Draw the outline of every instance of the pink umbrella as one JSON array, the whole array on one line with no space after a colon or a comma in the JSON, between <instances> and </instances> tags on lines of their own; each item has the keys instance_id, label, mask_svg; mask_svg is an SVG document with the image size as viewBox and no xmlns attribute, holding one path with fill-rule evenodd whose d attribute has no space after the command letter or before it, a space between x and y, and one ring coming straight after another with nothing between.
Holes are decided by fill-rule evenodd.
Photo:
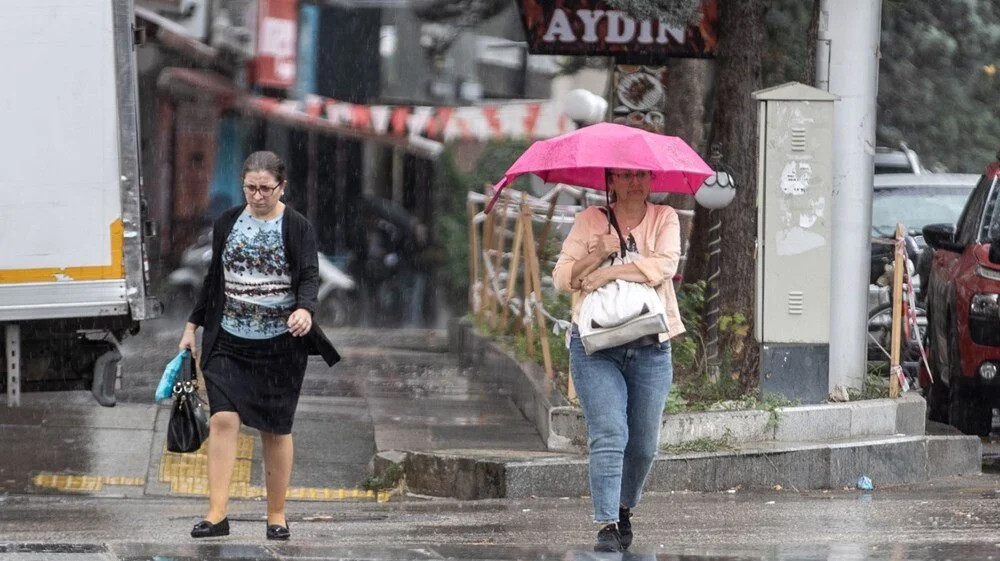
<instances>
[{"instance_id":1,"label":"pink umbrella","mask_svg":"<svg viewBox=\"0 0 1000 561\"><path fill-rule=\"evenodd\" d=\"M506 172L504 177L495 185L496 192L485 208L485 212L489 213L504 187L524 173L534 173L547 182L556 182L602 190L606 189L605 168L648 170L654 172L650 191L694 194L705 179L715 173L691 147L680 138L662 135L623 125L608 123L599 123L553 138L533 143Z\"/></svg>"}]
</instances>

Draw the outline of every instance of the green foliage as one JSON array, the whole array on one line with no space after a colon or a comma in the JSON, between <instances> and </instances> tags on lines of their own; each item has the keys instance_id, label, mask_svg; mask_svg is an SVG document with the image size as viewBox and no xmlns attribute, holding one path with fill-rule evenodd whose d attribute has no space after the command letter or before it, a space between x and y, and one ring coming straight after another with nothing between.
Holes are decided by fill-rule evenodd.
<instances>
[{"instance_id":1,"label":"green foliage","mask_svg":"<svg viewBox=\"0 0 1000 561\"><path fill-rule=\"evenodd\" d=\"M441 210L437 217L438 241L445 256L445 262L442 268L439 283L447 292L448 298L459 315L466 310L468 301L469 259L468 250L469 240L466 202L469 191L484 192L484 184L496 182L529 145L526 141L510 141L490 142L484 147L470 173L464 173L459 169L455 148L451 145L444 151L438 161L436 174L440 181L436 199L436 207ZM520 179L512 187L523 189L526 180Z\"/></svg>"},{"instance_id":2,"label":"green foliage","mask_svg":"<svg viewBox=\"0 0 1000 561\"><path fill-rule=\"evenodd\" d=\"M705 300L705 281L699 281L695 283L682 284L676 292L679 311L685 327L686 333L672 339L672 353L677 377L685 377L690 373L701 373L703 364L701 332Z\"/></svg>"},{"instance_id":3,"label":"green foliage","mask_svg":"<svg viewBox=\"0 0 1000 561\"><path fill-rule=\"evenodd\" d=\"M903 140L920 155L923 164L931 169L979 173L1000 147L1000 114L998 107L1000 82L1000 3L993 0L960 0L944 2L933 0L890 0L883 3L877 107L877 144L895 147ZM768 87L794 80L810 83L809 54L814 47L809 40L808 31L815 0L773 0L766 19L767 47L763 63L763 86Z\"/></svg>"},{"instance_id":4,"label":"green foliage","mask_svg":"<svg viewBox=\"0 0 1000 561\"><path fill-rule=\"evenodd\" d=\"M925 166L955 171L979 173L1000 147L1000 113L998 109L1000 76L995 70L1000 64L1000 3L989 0L969 0L942 2L930 0L887 1L883 7L880 69L879 77L877 138L880 144L896 145L902 140L918 152Z\"/></svg>"},{"instance_id":5,"label":"green foliage","mask_svg":"<svg viewBox=\"0 0 1000 561\"><path fill-rule=\"evenodd\" d=\"M733 451L738 449L731 444L731 432L727 429L725 437L719 439L706 437L680 443L676 444L669 444L661 447L662 451L668 454L677 455L691 453L707 453L723 451Z\"/></svg>"},{"instance_id":6,"label":"green foliage","mask_svg":"<svg viewBox=\"0 0 1000 561\"><path fill-rule=\"evenodd\" d=\"M392 464L379 476L369 476L362 482L362 486L365 490L372 491L388 490L396 488L400 483L403 478L403 469L401 464Z\"/></svg>"},{"instance_id":7,"label":"green foliage","mask_svg":"<svg viewBox=\"0 0 1000 561\"><path fill-rule=\"evenodd\" d=\"M704 322L706 287L704 280L693 283L683 284L677 289L677 302L686 333L672 339L673 355L676 375L677 379L700 378L707 374L703 334L705 327ZM741 342L750 331L745 315L741 312L730 314L722 314L719 318L719 355L720 371L725 372L732 370L732 359L739 354Z\"/></svg>"},{"instance_id":8,"label":"green foliage","mask_svg":"<svg viewBox=\"0 0 1000 561\"><path fill-rule=\"evenodd\" d=\"M665 406L665 413L678 413L704 411L735 410L761 410L770 412L768 426L775 427L780 419L778 408L798 405L780 394L766 393L762 395L756 393L747 393L741 385L737 376L720 376L719 380L713 383L705 375L675 383L668 395Z\"/></svg>"},{"instance_id":9,"label":"green foliage","mask_svg":"<svg viewBox=\"0 0 1000 561\"><path fill-rule=\"evenodd\" d=\"M854 388L848 388L848 398L852 401L875 399L889 398L889 371L888 364L882 364L870 366L864 378L861 390Z\"/></svg>"},{"instance_id":10,"label":"green foliage","mask_svg":"<svg viewBox=\"0 0 1000 561\"><path fill-rule=\"evenodd\" d=\"M763 77L762 83L765 88L793 81L809 83L813 72L809 67L809 54L814 46L809 44L808 31L812 16L813 5L820 0L771 0L772 4L765 19L767 46L762 62Z\"/></svg>"}]
</instances>

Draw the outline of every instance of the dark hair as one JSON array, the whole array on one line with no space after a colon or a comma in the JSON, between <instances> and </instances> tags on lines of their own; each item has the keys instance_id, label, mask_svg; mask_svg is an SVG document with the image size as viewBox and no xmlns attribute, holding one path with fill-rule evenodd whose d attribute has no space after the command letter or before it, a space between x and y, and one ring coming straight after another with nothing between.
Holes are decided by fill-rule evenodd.
<instances>
[{"instance_id":1,"label":"dark hair","mask_svg":"<svg viewBox=\"0 0 1000 561\"><path fill-rule=\"evenodd\" d=\"M274 176L279 185L285 182L286 176L285 164L278 155L270 151L256 151L249 155L245 161L241 173L241 180L245 178L246 174L252 172L267 172Z\"/></svg>"}]
</instances>

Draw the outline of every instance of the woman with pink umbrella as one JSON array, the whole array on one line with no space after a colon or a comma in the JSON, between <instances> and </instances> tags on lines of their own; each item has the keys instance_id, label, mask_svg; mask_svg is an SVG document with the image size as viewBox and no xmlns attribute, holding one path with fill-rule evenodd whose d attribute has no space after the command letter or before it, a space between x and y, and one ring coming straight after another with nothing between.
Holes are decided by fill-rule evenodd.
<instances>
[{"instance_id":1,"label":"woman with pink umbrella","mask_svg":"<svg viewBox=\"0 0 1000 561\"><path fill-rule=\"evenodd\" d=\"M577 215L552 274L555 285L562 292L580 292L584 297L575 300L570 345L571 372L589 432L589 475L595 522L600 524L594 551L620 552L633 542L631 519L659 446L659 434L665 401L672 382L671 338L684 332L672 282L681 254L678 214L671 207L648 202L650 190L693 193L713 172L683 140L618 125L603 123L532 145L507 173L502 184L527 171L550 181L559 181L608 191L608 207L590 207ZM597 350L581 341L580 314L582 301L605 285L620 281L653 287L665 314L665 329L622 344Z\"/></svg>"}]
</instances>

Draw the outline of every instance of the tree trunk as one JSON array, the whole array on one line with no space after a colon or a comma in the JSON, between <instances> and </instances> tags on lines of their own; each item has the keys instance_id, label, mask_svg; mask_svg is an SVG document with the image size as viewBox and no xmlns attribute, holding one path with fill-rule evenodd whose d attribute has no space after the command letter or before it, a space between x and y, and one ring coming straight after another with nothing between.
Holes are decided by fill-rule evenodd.
<instances>
[{"instance_id":1,"label":"tree trunk","mask_svg":"<svg viewBox=\"0 0 1000 561\"><path fill-rule=\"evenodd\" d=\"M755 276L755 243L757 228L757 106L750 94L761 87L762 58L766 48L764 19L770 5L770 0L720 0L720 31L713 136L713 141L721 144L724 162L737 179L737 195L735 201L722 212L722 233L720 295L723 315L742 312L751 326L754 318ZM729 347L733 352L732 365L739 373L742 384L748 388L757 385L759 369L759 349L751 329L743 341L732 341Z\"/></svg>"},{"instance_id":2,"label":"tree trunk","mask_svg":"<svg viewBox=\"0 0 1000 561\"><path fill-rule=\"evenodd\" d=\"M803 70L803 75L799 81L810 86L815 84L816 58L816 45L818 37L818 33L820 14L821 0L812 0L813 4L809 27L807 28L806 49L806 58Z\"/></svg>"},{"instance_id":3,"label":"tree trunk","mask_svg":"<svg viewBox=\"0 0 1000 561\"><path fill-rule=\"evenodd\" d=\"M698 152L703 155L707 155L708 126L706 104L711 84L711 62L703 59L677 58L668 60L667 65L664 112L665 118L664 132L669 135L681 137ZM681 221L682 239L689 242L684 267L680 272L688 283L691 274L702 275L704 268L701 264L704 259L704 249L697 238L692 236L693 228L692 221L684 216ZM667 203L676 209L691 210L697 209L693 196L674 194L667 197Z\"/></svg>"}]
</instances>

